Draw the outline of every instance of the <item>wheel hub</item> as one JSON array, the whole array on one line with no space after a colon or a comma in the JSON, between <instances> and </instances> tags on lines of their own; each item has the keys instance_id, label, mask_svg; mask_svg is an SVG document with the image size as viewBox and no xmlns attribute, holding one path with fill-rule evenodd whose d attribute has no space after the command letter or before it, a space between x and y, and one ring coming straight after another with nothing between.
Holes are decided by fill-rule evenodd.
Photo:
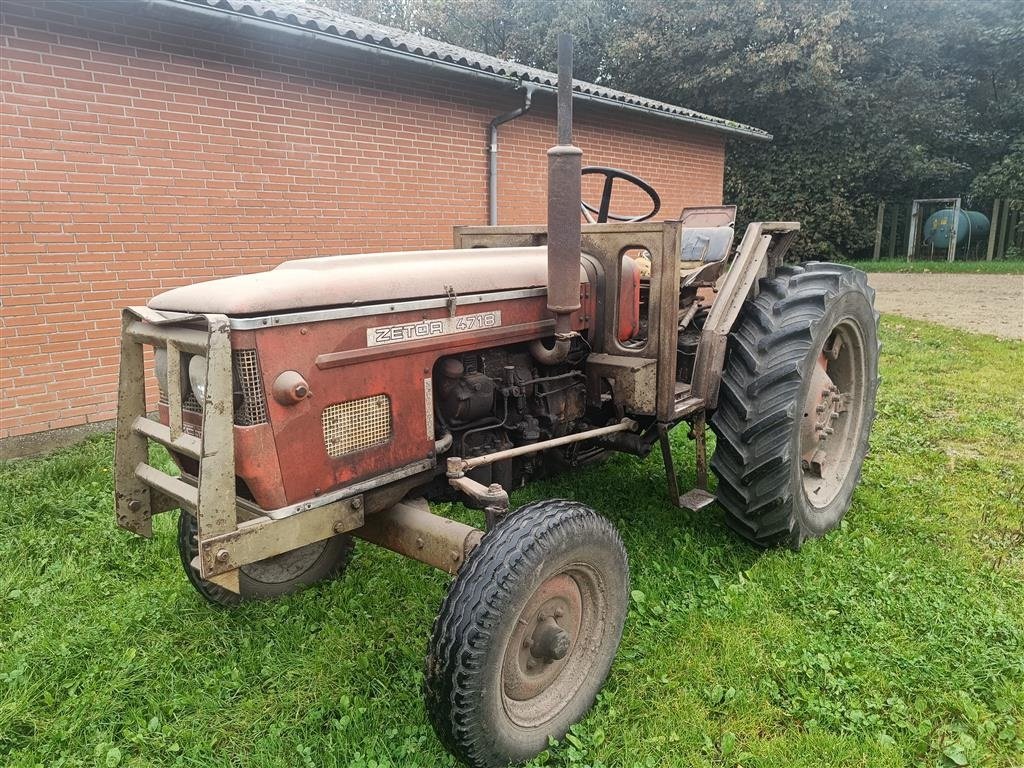
<instances>
[{"instance_id":1,"label":"wheel hub","mask_svg":"<svg viewBox=\"0 0 1024 768\"><path fill-rule=\"evenodd\" d=\"M553 616L546 616L532 636L529 645L531 656L543 662L550 662L563 659L567 653L571 644L571 639L568 633L557 624Z\"/></svg>"},{"instance_id":2,"label":"wheel hub","mask_svg":"<svg viewBox=\"0 0 1024 768\"><path fill-rule=\"evenodd\" d=\"M849 472L857 438L856 419L851 417L850 404L863 386L863 362L862 345L856 335L844 325L840 325L832 333L819 354L812 369L800 427L800 459L805 491L811 504L818 507L824 507L834 499Z\"/></svg>"},{"instance_id":3,"label":"wheel hub","mask_svg":"<svg viewBox=\"0 0 1024 768\"><path fill-rule=\"evenodd\" d=\"M577 642L582 616L582 596L578 585L570 575L563 573L549 578L535 592L521 613L507 647L503 668L503 688L506 696L515 701L526 701L543 693L558 677L566 665Z\"/></svg>"},{"instance_id":4,"label":"wheel hub","mask_svg":"<svg viewBox=\"0 0 1024 768\"><path fill-rule=\"evenodd\" d=\"M811 457L804 456L805 462L812 465L804 468L820 474L819 468L814 468L814 456L822 458L826 455L827 443L836 430L836 422L845 411L849 398L834 382L828 372L826 353L821 353L813 373L805 416L806 422L804 426L808 445L803 446L810 449Z\"/></svg>"}]
</instances>

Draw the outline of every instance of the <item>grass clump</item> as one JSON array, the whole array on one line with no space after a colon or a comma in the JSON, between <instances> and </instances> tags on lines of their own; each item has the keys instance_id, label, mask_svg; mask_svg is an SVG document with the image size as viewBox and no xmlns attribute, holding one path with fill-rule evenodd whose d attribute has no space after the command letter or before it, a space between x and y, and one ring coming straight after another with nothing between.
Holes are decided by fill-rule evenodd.
<instances>
[{"instance_id":1,"label":"grass clump","mask_svg":"<svg viewBox=\"0 0 1024 768\"><path fill-rule=\"evenodd\" d=\"M532 765L560 768L690 766L768 768L856 766L1022 766L1024 759L1024 402L1020 387L1024 345L886 317L878 419L861 485L842 529L798 552L753 550L728 532L718 510L689 514L667 504L664 470L655 455L642 462L620 456L603 466L529 487L513 497L516 505L541 497L569 496L590 504L616 521L628 548L632 571L631 611L617 662L593 712ZM225 611L207 606L184 580L174 547L174 514L159 517L153 541L145 541L114 528L110 488L111 437L102 436L46 459L0 464L0 764L12 766L325 766L419 768L452 765L428 726L419 693L425 644L447 580L442 574L362 544L346 577L287 599ZM685 482L693 476L683 429L674 434Z\"/></svg>"},{"instance_id":2,"label":"grass clump","mask_svg":"<svg viewBox=\"0 0 1024 768\"><path fill-rule=\"evenodd\" d=\"M868 260L850 261L850 265L867 272L912 273L997 274L1024 274L1024 260L972 261L918 260L908 262L904 259L874 261Z\"/></svg>"}]
</instances>

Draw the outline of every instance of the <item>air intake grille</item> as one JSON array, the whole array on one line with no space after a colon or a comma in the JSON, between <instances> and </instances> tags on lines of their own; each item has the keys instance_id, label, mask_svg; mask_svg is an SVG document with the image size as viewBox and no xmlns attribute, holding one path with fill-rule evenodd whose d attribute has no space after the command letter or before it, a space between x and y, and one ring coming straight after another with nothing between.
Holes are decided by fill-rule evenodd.
<instances>
[{"instance_id":1,"label":"air intake grille","mask_svg":"<svg viewBox=\"0 0 1024 768\"><path fill-rule=\"evenodd\" d=\"M241 393L241 401L235 412L235 424L242 426L248 426L265 423L267 419L267 408L262 386L256 350L248 350L236 350L232 351L234 372L237 386Z\"/></svg>"},{"instance_id":2,"label":"air intake grille","mask_svg":"<svg viewBox=\"0 0 1024 768\"><path fill-rule=\"evenodd\" d=\"M386 442L390 439L392 433L390 400L387 395L383 394L332 405L323 411L322 419L325 449L330 457L338 457Z\"/></svg>"}]
</instances>

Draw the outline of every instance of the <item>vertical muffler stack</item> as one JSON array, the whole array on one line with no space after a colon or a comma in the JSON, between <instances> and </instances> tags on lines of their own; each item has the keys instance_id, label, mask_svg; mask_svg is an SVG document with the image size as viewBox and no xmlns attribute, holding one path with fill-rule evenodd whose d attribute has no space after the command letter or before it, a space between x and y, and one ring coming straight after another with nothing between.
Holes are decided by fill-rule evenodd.
<instances>
[{"instance_id":1,"label":"vertical muffler stack","mask_svg":"<svg viewBox=\"0 0 1024 768\"><path fill-rule=\"evenodd\" d=\"M553 364L564 360L570 348L570 315L580 308L580 284L581 218L580 214L582 151L572 144L572 97L573 43L571 35L562 32L558 38L557 145L548 150L548 258L547 262L548 292L547 308L556 316L555 347L549 350L538 341L530 349L540 363Z\"/></svg>"}]
</instances>

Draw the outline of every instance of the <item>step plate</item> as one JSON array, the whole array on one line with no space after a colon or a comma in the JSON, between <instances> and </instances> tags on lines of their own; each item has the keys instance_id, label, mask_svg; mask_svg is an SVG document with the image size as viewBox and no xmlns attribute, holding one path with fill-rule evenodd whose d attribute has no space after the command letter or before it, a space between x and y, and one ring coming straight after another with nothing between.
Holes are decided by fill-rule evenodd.
<instances>
[{"instance_id":1,"label":"step plate","mask_svg":"<svg viewBox=\"0 0 1024 768\"><path fill-rule=\"evenodd\" d=\"M716 501L716 497L707 491L698 488L694 488L680 496L679 501L679 507L687 509L696 512L704 509Z\"/></svg>"}]
</instances>

